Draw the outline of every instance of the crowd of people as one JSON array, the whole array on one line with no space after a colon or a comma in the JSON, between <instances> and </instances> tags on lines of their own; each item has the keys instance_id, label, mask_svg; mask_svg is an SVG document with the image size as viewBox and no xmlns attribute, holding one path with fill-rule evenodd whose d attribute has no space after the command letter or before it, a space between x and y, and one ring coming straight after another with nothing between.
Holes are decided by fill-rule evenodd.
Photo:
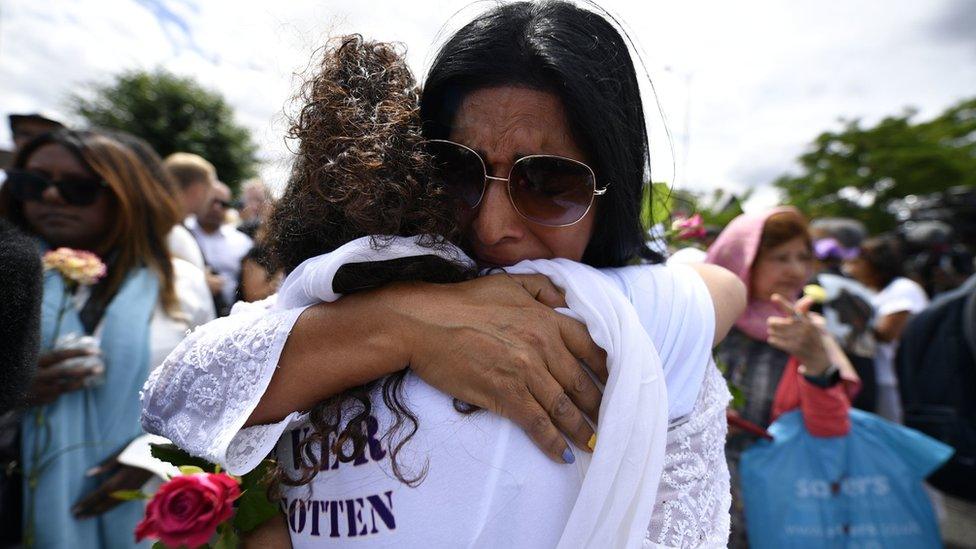
<instances>
[{"instance_id":1,"label":"crowd of people","mask_svg":"<svg viewBox=\"0 0 976 549\"><path fill-rule=\"evenodd\" d=\"M15 154L0 176L0 384L0 547L130 547L145 506L114 496L153 482L153 473L128 458L145 447L149 432L240 476L271 455L279 462L268 489L281 501L280 513L244 540L259 547L366 543L385 546L660 547L780 546L768 532L780 522L796 547L971 546L976 536L976 286L971 243L958 234L952 245L970 260L916 270L902 234L868 235L836 220L812 220L792 205L740 215L705 238L662 242L640 222L649 151L638 79L624 37L605 15L565 2L499 4L460 29L444 45L419 89L398 48L352 35L330 43L303 91L304 105L289 131L299 142L289 180L278 200L262 180L239 181L237 197L207 158L185 151L161 158L143 139L117 130L72 128L41 114L10 115ZM85 284L44 259L64 248L92 253L103 270ZM801 445L824 470L791 469L790 450ZM773 455L778 486L757 482L756 464ZM790 515L772 503L780 494L799 510ZM899 529L863 517L905 518Z\"/></svg>"}]
</instances>

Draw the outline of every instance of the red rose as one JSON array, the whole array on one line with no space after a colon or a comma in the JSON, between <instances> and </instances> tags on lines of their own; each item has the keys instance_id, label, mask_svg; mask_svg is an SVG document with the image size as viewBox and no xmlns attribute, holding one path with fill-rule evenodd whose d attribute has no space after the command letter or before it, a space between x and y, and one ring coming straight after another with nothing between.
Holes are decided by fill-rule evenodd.
<instances>
[{"instance_id":1,"label":"red rose","mask_svg":"<svg viewBox=\"0 0 976 549\"><path fill-rule=\"evenodd\" d=\"M137 526L135 532L137 542L147 538L158 539L170 547L186 546L191 548L203 545L214 535L218 526L233 515L233 502L241 495L238 481L225 474L198 473L174 477L162 485L147 506L144 518Z\"/></svg>"}]
</instances>

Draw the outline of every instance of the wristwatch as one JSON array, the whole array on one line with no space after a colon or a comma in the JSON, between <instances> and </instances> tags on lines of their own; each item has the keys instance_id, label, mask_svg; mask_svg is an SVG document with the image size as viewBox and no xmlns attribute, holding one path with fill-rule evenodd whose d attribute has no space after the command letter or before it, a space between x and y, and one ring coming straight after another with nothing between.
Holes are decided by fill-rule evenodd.
<instances>
[{"instance_id":1,"label":"wristwatch","mask_svg":"<svg viewBox=\"0 0 976 549\"><path fill-rule=\"evenodd\" d=\"M832 387L841 381L839 369L835 364L831 364L822 374L815 376L804 374L802 375L807 381L819 387L826 389Z\"/></svg>"}]
</instances>

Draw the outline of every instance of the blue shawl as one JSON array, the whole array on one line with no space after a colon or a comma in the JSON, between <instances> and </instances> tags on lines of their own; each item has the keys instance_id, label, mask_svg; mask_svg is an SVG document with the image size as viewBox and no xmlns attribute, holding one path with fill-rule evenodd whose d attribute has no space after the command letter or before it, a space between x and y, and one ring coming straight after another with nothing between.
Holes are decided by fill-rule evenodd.
<instances>
[{"instance_id":1,"label":"blue shawl","mask_svg":"<svg viewBox=\"0 0 976 549\"><path fill-rule=\"evenodd\" d=\"M65 394L44 408L48 429L36 425L34 408L29 409L24 417L21 451L24 474L25 533L30 519L28 510L32 493L28 488L28 475L35 467L32 456L36 436L50 440L41 460L43 466L33 498L36 533L35 545L39 547L135 547L133 530L144 512L142 502L127 502L96 518L75 520L70 509L79 499L99 486L102 477L87 478L85 473L141 434L139 392L149 373L150 321L158 300L159 284L157 277L145 268L132 270L105 311L100 338L106 373L105 384ZM62 278L54 272L47 272L44 280L41 335L42 349L50 349L64 289ZM78 313L70 302L61 322L59 334L84 333Z\"/></svg>"}]
</instances>

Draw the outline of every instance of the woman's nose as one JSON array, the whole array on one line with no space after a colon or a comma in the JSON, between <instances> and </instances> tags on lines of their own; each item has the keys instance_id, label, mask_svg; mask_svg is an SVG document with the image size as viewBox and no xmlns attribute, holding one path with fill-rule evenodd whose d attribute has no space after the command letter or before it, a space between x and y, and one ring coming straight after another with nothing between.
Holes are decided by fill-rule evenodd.
<instances>
[{"instance_id":1,"label":"woman's nose","mask_svg":"<svg viewBox=\"0 0 976 549\"><path fill-rule=\"evenodd\" d=\"M48 185L41 194L41 198L43 202L57 204L65 204L63 198L60 194L55 185Z\"/></svg>"},{"instance_id":2,"label":"woman's nose","mask_svg":"<svg viewBox=\"0 0 976 549\"><path fill-rule=\"evenodd\" d=\"M472 228L477 239L484 245L490 246L512 239L517 240L523 236L523 228L521 218L514 208L509 197L506 181L489 180L486 185L485 193L472 223Z\"/></svg>"}]
</instances>

